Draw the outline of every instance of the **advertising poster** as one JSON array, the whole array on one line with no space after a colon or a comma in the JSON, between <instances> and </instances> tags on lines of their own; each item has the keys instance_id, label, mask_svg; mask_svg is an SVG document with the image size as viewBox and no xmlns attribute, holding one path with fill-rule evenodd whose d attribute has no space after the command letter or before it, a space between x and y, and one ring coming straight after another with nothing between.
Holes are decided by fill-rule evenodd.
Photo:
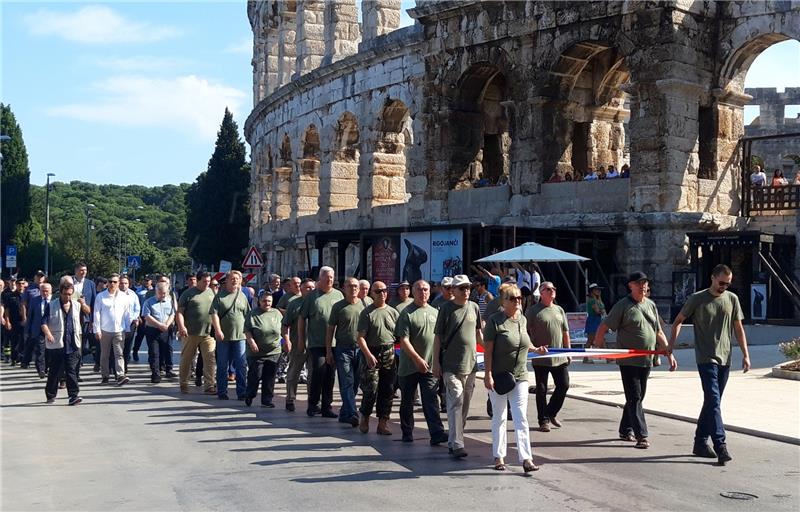
<instances>
[{"instance_id":1,"label":"advertising poster","mask_svg":"<svg viewBox=\"0 0 800 512\"><path fill-rule=\"evenodd\" d=\"M399 254L398 253L398 237L383 236L374 239L372 246L372 281L381 281L388 285L398 281Z\"/></svg>"},{"instance_id":2,"label":"advertising poster","mask_svg":"<svg viewBox=\"0 0 800 512\"><path fill-rule=\"evenodd\" d=\"M588 315L586 312L570 312L566 313L569 330L570 341L576 345L584 345L587 341L587 337L585 333L585 326Z\"/></svg>"},{"instance_id":3,"label":"advertising poster","mask_svg":"<svg viewBox=\"0 0 800 512\"><path fill-rule=\"evenodd\" d=\"M751 286L751 320L765 320L767 317L767 303L766 299L767 295L767 288L766 284L760 283L753 283Z\"/></svg>"},{"instance_id":4,"label":"advertising poster","mask_svg":"<svg viewBox=\"0 0 800 512\"><path fill-rule=\"evenodd\" d=\"M401 234L400 247L400 271L401 280L406 280L411 284L420 279L430 280L431 268L430 252L431 250L431 232L410 232Z\"/></svg>"},{"instance_id":5,"label":"advertising poster","mask_svg":"<svg viewBox=\"0 0 800 512\"><path fill-rule=\"evenodd\" d=\"M431 234L431 248L430 252L431 262L431 280L438 283L444 277L457 275L463 273L463 232L459 229L454 230L449 230L433 231Z\"/></svg>"}]
</instances>

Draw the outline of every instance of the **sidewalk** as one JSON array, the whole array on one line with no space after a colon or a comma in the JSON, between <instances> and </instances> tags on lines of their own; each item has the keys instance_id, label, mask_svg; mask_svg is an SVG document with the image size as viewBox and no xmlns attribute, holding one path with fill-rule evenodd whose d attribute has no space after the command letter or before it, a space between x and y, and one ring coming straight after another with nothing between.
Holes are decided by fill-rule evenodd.
<instances>
[{"instance_id":1,"label":"sidewalk","mask_svg":"<svg viewBox=\"0 0 800 512\"><path fill-rule=\"evenodd\" d=\"M735 347L732 356L732 369L722 402L722 415L728 430L800 445L800 382L770 377L771 367L784 361L776 345L750 346L751 370L744 375L741 370L741 352ZM647 413L688 421L694 423L701 408L703 398L701 384L696 370L694 349L682 349L675 352L679 368L674 372L669 372L666 361L652 371L644 404ZM570 389L567 397L615 406L624 405L624 394L617 365L598 360L593 364L586 364L574 359L570 367ZM535 382L532 371L529 376L530 382Z\"/></svg>"}]
</instances>

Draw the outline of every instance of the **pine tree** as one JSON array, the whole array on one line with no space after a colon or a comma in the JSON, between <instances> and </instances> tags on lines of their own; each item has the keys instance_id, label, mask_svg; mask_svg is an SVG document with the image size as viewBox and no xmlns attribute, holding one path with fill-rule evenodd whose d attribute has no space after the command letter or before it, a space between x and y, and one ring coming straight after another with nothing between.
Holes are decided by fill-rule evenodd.
<instances>
[{"instance_id":1,"label":"pine tree","mask_svg":"<svg viewBox=\"0 0 800 512\"><path fill-rule=\"evenodd\" d=\"M2 155L2 175L1 179L2 187L2 219L0 225L0 249L4 251L7 244L11 243L18 226L29 220L30 216L30 173L28 163L28 157L21 130L10 107L0 103L0 134L10 136L11 140L0 142L0 151Z\"/></svg>"},{"instance_id":2,"label":"pine tree","mask_svg":"<svg viewBox=\"0 0 800 512\"><path fill-rule=\"evenodd\" d=\"M207 171L201 174L186 193L187 218L186 229L186 240L189 245L189 254L198 262L216 265L222 259L238 264L248 244L249 218L249 191L250 169L245 160L245 147L238 134L238 128L229 110L226 108L217 139L214 152L209 162Z\"/></svg>"}]
</instances>

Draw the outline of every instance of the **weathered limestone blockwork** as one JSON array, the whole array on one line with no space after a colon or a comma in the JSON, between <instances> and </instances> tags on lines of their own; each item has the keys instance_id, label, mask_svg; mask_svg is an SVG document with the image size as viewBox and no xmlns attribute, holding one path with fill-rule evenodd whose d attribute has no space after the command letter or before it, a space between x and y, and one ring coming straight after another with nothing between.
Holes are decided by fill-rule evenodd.
<instances>
[{"instance_id":1,"label":"weathered limestone blockwork","mask_svg":"<svg viewBox=\"0 0 800 512\"><path fill-rule=\"evenodd\" d=\"M307 0L275 4L278 88L258 102L245 125L246 140L275 148L268 229L252 229L253 240L287 271L291 264L306 266L300 243L308 231L439 225L487 221L501 225L613 232L623 235L617 261L622 272L639 267L669 283L673 270L686 268L688 261L685 238L686 231L740 229L738 139L743 135L742 108L749 101L741 86L751 62L769 45L788 38L800 39L800 5L796 2L422 2L409 12L416 25L398 30L399 0L363 1L364 25L357 54L353 0L337 3ZM543 184L554 175L581 172L598 165L630 163L631 180L609 183ZM508 185L486 192L469 188L479 172ZM313 124L318 130L320 148L314 157L305 152L306 130ZM458 208L458 197L496 202L479 208ZM254 43L254 60L260 59L261 47ZM254 159L254 167L264 166L265 159ZM263 71L255 62L254 75Z\"/></svg>"}]
</instances>

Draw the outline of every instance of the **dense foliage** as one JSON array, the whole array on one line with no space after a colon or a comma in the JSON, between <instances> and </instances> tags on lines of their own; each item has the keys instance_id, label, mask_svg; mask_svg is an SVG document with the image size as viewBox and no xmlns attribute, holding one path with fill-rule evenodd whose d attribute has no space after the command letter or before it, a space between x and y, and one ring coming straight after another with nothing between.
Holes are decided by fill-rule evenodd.
<instances>
[{"instance_id":1,"label":"dense foliage","mask_svg":"<svg viewBox=\"0 0 800 512\"><path fill-rule=\"evenodd\" d=\"M198 262L210 265L217 265L222 259L239 263L248 244L250 167L245 160L246 153L244 144L239 138L237 126L230 112L226 109L215 146L215 150L209 162L207 172L202 173L187 191L186 199L187 205L186 234L190 255Z\"/></svg>"},{"instance_id":2,"label":"dense foliage","mask_svg":"<svg viewBox=\"0 0 800 512\"><path fill-rule=\"evenodd\" d=\"M0 247L5 248L19 228L28 221L30 204L29 189L29 176L28 157L21 130L12 111L9 106L0 103L0 133L11 138L7 141L0 142L0 151L2 155L2 199L2 215L0 215ZM22 236L27 236L27 232L36 228L28 223L23 228Z\"/></svg>"}]
</instances>

